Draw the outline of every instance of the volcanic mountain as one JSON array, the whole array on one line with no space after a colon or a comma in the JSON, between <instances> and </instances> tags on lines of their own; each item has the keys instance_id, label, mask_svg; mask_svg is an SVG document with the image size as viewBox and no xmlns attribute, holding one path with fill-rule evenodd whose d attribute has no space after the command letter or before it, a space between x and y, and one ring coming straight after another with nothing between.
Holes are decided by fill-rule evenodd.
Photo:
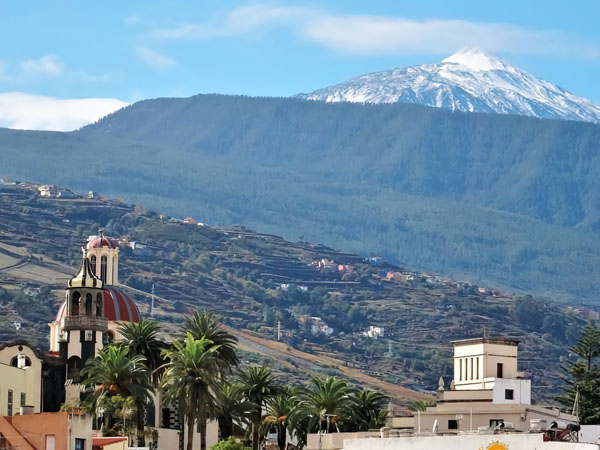
<instances>
[{"instance_id":1,"label":"volcanic mountain","mask_svg":"<svg viewBox=\"0 0 600 450\"><path fill-rule=\"evenodd\" d=\"M524 115L545 118L600 122L600 107L588 100L577 96L551 83L526 72L477 47L466 47L438 63L400 68L358 76L348 81L320 89L308 94L298 94L299 98L330 102L389 103L415 103L458 111Z\"/></svg>"}]
</instances>

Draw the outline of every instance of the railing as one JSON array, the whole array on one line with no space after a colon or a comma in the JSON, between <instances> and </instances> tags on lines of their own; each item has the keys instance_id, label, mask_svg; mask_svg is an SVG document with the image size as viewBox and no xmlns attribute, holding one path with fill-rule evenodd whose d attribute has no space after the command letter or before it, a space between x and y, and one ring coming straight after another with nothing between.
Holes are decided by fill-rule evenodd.
<instances>
[{"instance_id":1,"label":"railing","mask_svg":"<svg viewBox=\"0 0 600 450\"><path fill-rule=\"evenodd\" d=\"M77 329L81 329L102 331L106 331L108 328L108 322L105 317L89 316L69 316L63 318L63 329L68 330Z\"/></svg>"}]
</instances>

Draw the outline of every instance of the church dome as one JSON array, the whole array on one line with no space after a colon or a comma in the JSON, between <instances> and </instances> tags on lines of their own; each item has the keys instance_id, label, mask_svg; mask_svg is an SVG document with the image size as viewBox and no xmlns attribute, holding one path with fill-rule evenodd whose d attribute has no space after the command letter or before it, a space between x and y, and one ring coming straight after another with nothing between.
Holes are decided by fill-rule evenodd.
<instances>
[{"instance_id":1,"label":"church dome","mask_svg":"<svg viewBox=\"0 0 600 450\"><path fill-rule=\"evenodd\" d=\"M104 317L109 321L138 322L140 321L140 313L134 301L126 294L121 290L113 286L106 286L102 289L104 300ZM66 314L66 300L59 309L56 317L56 321L60 321Z\"/></svg>"},{"instance_id":2,"label":"church dome","mask_svg":"<svg viewBox=\"0 0 600 450\"><path fill-rule=\"evenodd\" d=\"M118 246L116 240L103 236L95 236L90 239L87 244L87 249L107 247L115 250Z\"/></svg>"}]
</instances>

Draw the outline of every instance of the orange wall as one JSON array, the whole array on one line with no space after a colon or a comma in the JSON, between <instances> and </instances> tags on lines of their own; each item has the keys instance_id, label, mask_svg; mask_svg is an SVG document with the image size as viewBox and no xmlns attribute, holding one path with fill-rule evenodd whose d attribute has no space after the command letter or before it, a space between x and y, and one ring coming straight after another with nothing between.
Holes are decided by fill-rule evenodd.
<instances>
[{"instance_id":1,"label":"orange wall","mask_svg":"<svg viewBox=\"0 0 600 450\"><path fill-rule=\"evenodd\" d=\"M36 450L45 450L45 435L55 435L55 449L68 449L68 413L43 413L34 415L12 416L12 426L16 429L27 439Z\"/></svg>"}]
</instances>

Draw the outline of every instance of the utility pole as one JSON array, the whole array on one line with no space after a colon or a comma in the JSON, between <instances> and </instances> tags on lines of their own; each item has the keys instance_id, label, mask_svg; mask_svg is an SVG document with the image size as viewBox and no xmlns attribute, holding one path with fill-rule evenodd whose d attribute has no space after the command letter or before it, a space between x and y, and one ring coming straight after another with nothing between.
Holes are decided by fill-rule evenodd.
<instances>
[{"instance_id":1,"label":"utility pole","mask_svg":"<svg viewBox=\"0 0 600 450\"><path fill-rule=\"evenodd\" d=\"M277 323L277 341L280 341L281 339L281 323L280 319Z\"/></svg>"},{"instance_id":2,"label":"utility pole","mask_svg":"<svg viewBox=\"0 0 600 450\"><path fill-rule=\"evenodd\" d=\"M153 282L151 292L152 295L151 298L150 312L150 316L153 316L154 306L155 285Z\"/></svg>"}]
</instances>

